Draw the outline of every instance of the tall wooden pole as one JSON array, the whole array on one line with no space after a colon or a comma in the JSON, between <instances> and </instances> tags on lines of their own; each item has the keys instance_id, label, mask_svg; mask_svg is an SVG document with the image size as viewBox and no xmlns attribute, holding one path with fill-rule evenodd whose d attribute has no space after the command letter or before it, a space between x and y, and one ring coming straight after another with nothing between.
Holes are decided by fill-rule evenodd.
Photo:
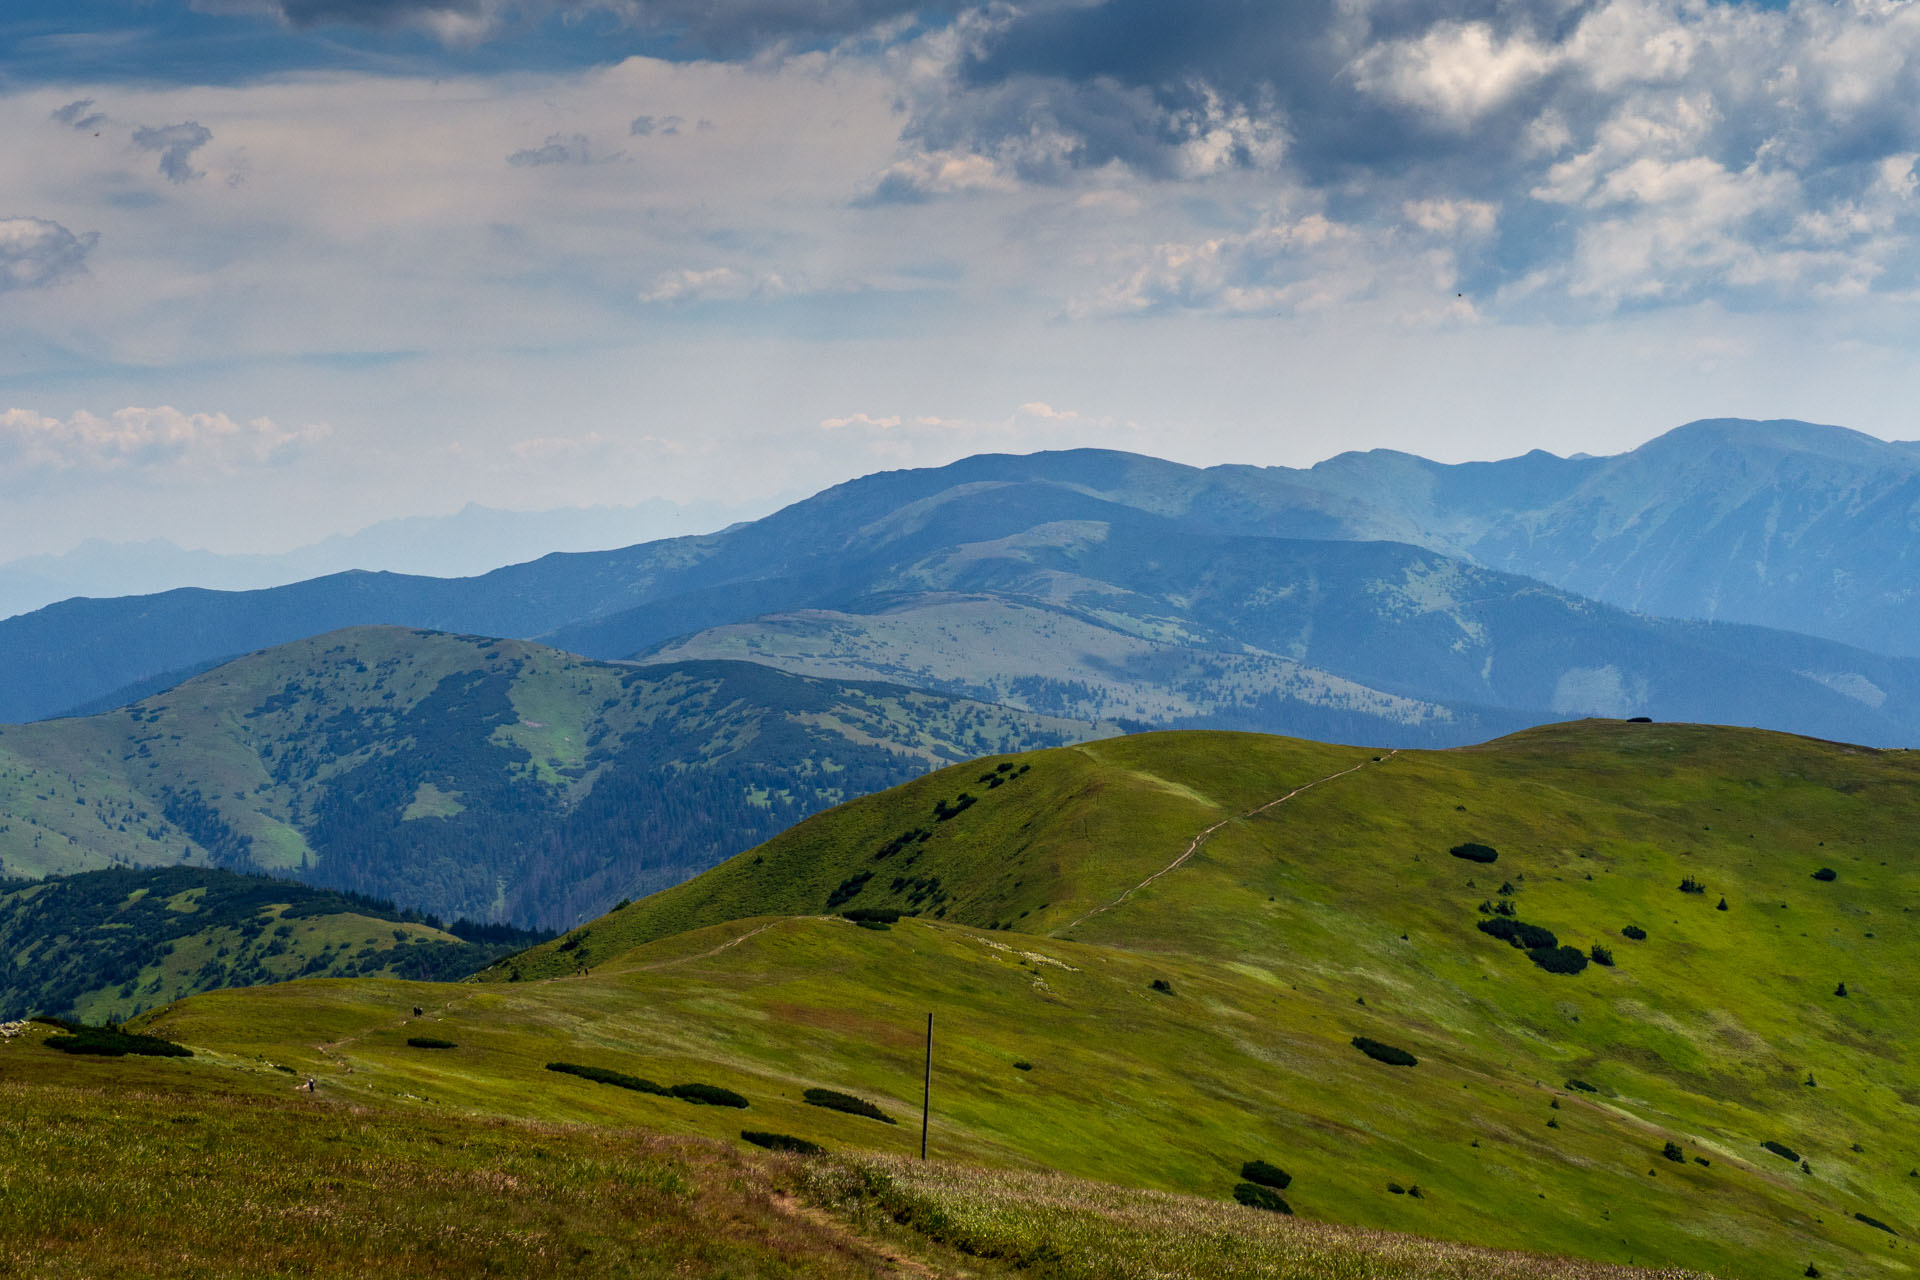
<instances>
[{"instance_id":1,"label":"tall wooden pole","mask_svg":"<svg viewBox=\"0 0 1920 1280\"><path fill-rule=\"evenodd\" d=\"M928 1134L930 1111L930 1093L933 1026L933 1014L930 1010L927 1017L925 1072L923 1087L923 1118L921 1152L922 1161L927 1160Z\"/></svg>"}]
</instances>

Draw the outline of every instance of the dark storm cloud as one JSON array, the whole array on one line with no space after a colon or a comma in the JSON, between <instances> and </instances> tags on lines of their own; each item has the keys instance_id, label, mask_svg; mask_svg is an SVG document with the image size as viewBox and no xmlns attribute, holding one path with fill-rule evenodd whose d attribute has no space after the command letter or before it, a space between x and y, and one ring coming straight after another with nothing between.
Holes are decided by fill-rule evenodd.
<instances>
[{"instance_id":1,"label":"dark storm cloud","mask_svg":"<svg viewBox=\"0 0 1920 1280\"><path fill-rule=\"evenodd\" d=\"M143 150L159 153L158 171L172 183L184 183L203 175L192 168L191 160L193 153L213 138L212 132L195 121L187 121L179 124L154 127L141 126L133 131L132 142Z\"/></svg>"}]
</instances>

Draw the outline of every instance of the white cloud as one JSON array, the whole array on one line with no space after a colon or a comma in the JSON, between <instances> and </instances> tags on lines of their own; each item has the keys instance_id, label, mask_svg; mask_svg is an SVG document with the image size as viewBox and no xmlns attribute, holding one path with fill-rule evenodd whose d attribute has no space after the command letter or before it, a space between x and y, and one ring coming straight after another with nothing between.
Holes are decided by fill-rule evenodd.
<instances>
[{"instance_id":1,"label":"white cloud","mask_svg":"<svg viewBox=\"0 0 1920 1280\"><path fill-rule=\"evenodd\" d=\"M758 273L723 266L703 269L682 269L665 273L638 294L640 301L648 303L684 303L710 301L726 301L769 300L802 291L798 283L778 273Z\"/></svg>"},{"instance_id":2,"label":"white cloud","mask_svg":"<svg viewBox=\"0 0 1920 1280\"><path fill-rule=\"evenodd\" d=\"M237 421L224 413L185 413L166 405L152 408L127 407L102 417L82 410L63 419L16 407L0 412L0 482L11 483L50 476L89 480L126 472L183 479L206 479L244 469L281 465L292 461L305 446L329 434L323 424L284 429L266 417Z\"/></svg>"},{"instance_id":3,"label":"white cloud","mask_svg":"<svg viewBox=\"0 0 1920 1280\"><path fill-rule=\"evenodd\" d=\"M0 291L45 287L84 273L88 256L99 239L97 231L77 235L58 223L46 219L16 216L0 218Z\"/></svg>"},{"instance_id":4,"label":"white cloud","mask_svg":"<svg viewBox=\"0 0 1920 1280\"><path fill-rule=\"evenodd\" d=\"M1461 129L1509 101L1513 96L1543 78L1561 62L1562 53L1521 33L1502 38L1486 22L1436 25L1417 38L1376 46L1354 62L1352 71L1361 89L1432 114Z\"/></svg>"}]
</instances>

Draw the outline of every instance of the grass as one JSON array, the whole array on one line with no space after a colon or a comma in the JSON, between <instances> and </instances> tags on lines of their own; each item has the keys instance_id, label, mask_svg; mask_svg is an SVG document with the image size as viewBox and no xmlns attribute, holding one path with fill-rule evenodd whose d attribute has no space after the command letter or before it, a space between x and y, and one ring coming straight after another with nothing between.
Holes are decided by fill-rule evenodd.
<instances>
[{"instance_id":1,"label":"grass","mask_svg":"<svg viewBox=\"0 0 1920 1280\"><path fill-rule=\"evenodd\" d=\"M1906 852L1920 809L1920 760L1744 731L1599 723L1537 731L1466 752L1377 754L1247 735L1157 734L1017 757L1031 771L995 789L973 787L989 760L831 811L699 880L590 925L592 973L576 973L562 939L467 985L316 981L197 997L140 1023L195 1050L191 1071L319 1078L322 1096L360 1107L529 1124L658 1131L737 1145L743 1121L876 1164L917 1152L919 1134L806 1105L803 1091L826 1082L898 1116L918 1113L926 1013L935 1013L932 1149L937 1158L988 1171L954 1249L1013 1233L1024 1178L1122 1184L1281 1227L1403 1232L1439 1241L1753 1277L1799 1273L1811 1259L1829 1276L1911 1275L1920 1145L1908 1118L1920 1099L1920 1067L1891 1049L1920 1017L1920 940L1908 920L1920 872ZM1499 879L1445 852L1468 835L1496 846L1522 916L1582 948L1637 920L1651 936L1578 975L1550 975L1473 926ZM654 1080L706 1080L749 1099L747 1113L554 1080L549 1061L601 1062ZM948 907L873 932L820 914L833 886L877 866L855 908L906 905L894 878L941 878ZM1266 1155L1286 1164L1295 1225L1229 1203L1243 1162ZM1171 1230L1126 1253L1189 1249L1201 1271L1255 1275L1260 1258ZM1060 1190L1056 1241L1092 1240L1088 1204L1110 1191ZM912 847L874 854L970 788L979 801ZM1417 1069L1372 1063L1351 1046L1360 1036L1406 1049ZM1729 895L1732 911L1673 888L1688 873ZM1810 1175L1759 1148L1771 1138L1808 1155ZM1014 1241L1006 1262L1066 1268ZM459 1044L430 1055L404 1046L423 1033ZM1712 1163L1661 1160L1669 1139ZM1809 865L1839 868L1836 883L1812 881ZM1852 997L1830 997L1843 971Z\"/></svg>"}]
</instances>

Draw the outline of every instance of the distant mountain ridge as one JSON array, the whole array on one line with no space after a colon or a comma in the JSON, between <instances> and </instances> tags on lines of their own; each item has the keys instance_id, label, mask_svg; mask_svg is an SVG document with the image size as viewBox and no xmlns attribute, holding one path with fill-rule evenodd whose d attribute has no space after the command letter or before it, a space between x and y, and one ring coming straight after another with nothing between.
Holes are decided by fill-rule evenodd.
<instances>
[{"instance_id":1,"label":"distant mountain ridge","mask_svg":"<svg viewBox=\"0 0 1920 1280\"><path fill-rule=\"evenodd\" d=\"M1918 603L1901 595L1914 549L1905 515L1920 498L1920 449L1806 423L1696 423L1616 458L1524 458L1449 466L1395 453L1348 454L1311 468L1191 467L1105 450L972 457L942 468L873 474L724 532L590 554L556 555L466 580L351 573L256 593L177 592L128 600L74 601L0 623L0 718L44 716L209 659L366 621L530 638L598 658L722 655L803 670L908 681L1070 715L1356 737L1369 724L1401 725L1410 743L1461 742L1568 713L1640 714L1751 724L1879 743L1908 742L1919 727L1920 666L1798 633L1639 618L1549 585L1577 578L1600 599L1722 620L1770 610L1808 622L1818 610L1891 642ZM995 660L964 676L937 633L960 596L1000 612L969 622ZM1057 663L1038 638L1064 627L1082 639ZM1843 551L1854 570L1816 571Z\"/></svg>"}]
</instances>

